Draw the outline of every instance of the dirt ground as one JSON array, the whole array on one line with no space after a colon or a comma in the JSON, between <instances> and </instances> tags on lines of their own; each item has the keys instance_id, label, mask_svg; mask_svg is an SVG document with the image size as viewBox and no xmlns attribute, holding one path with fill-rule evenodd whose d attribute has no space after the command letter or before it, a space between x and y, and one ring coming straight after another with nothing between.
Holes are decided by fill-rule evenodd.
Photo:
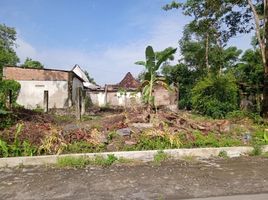
<instances>
[{"instance_id":1,"label":"dirt ground","mask_svg":"<svg viewBox=\"0 0 268 200\"><path fill-rule=\"evenodd\" d=\"M60 199L69 200L74 199L80 200L85 199L180 199L200 197L219 196L242 194L247 194L268 193L268 158L252 157L242 157L240 158L225 159L221 158L206 160L170 161L158 165L151 163L127 164L115 165L105 168L93 166L89 166L84 169L62 169L50 167L23 167L15 169L4 168L0 169L0 199L11 200L19 200Z\"/></svg>"}]
</instances>

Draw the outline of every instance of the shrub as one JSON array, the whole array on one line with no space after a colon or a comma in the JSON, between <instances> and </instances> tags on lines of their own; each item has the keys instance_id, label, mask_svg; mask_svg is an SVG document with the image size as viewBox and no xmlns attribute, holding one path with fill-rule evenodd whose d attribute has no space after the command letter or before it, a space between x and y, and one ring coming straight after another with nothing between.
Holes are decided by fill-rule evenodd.
<instances>
[{"instance_id":1,"label":"shrub","mask_svg":"<svg viewBox=\"0 0 268 200\"><path fill-rule=\"evenodd\" d=\"M16 130L13 143L10 144L5 141L0 139L0 157L9 157L14 156L12 157L19 156L32 156L36 154L37 152L37 148L29 143L30 142L26 141L21 142L18 138L18 137L21 132L23 124L18 124Z\"/></svg>"},{"instance_id":2,"label":"shrub","mask_svg":"<svg viewBox=\"0 0 268 200\"><path fill-rule=\"evenodd\" d=\"M210 116L214 118L224 118L227 113L235 110L238 106L237 96L238 90L233 76L229 74L225 74L227 75L223 75L215 76L211 75L199 81L192 90L192 95L191 100L193 108L194 109L202 114Z\"/></svg>"},{"instance_id":3,"label":"shrub","mask_svg":"<svg viewBox=\"0 0 268 200\"><path fill-rule=\"evenodd\" d=\"M8 99L9 90L13 91L12 92L12 102L10 102L14 105L19 94L20 87L20 83L14 80L2 80L4 81L0 81L0 110L2 110L6 109L6 103Z\"/></svg>"},{"instance_id":4,"label":"shrub","mask_svg":"<svg viewBox=\"0 0 268 200\"><path fill-rule=\"evenodd\" d=\"M13 91L12 92L12 97L11 102L13 106L16 105L16 100L18 96L20 88L20 84L17 82L13 80L2 80L4 81L0 81L0 129L3 129L9 127L15 123L15 121L14 117L11 112L6 111L7 109L6 105L9 97L9 90Z\"/></svg>"}]
</instances>

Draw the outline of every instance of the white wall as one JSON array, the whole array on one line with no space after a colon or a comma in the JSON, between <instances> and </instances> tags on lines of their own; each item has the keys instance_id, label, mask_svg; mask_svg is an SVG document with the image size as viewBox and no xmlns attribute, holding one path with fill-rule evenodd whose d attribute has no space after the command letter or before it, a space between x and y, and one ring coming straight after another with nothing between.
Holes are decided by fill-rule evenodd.
<instances>
[{"instance_id":1,"label":"white wall","mask_svg":"<svg viewBox=\"0 0 268 200\"><path fill-rule=\"evenodd\" d=\"M63 108L68 107L68 82L66 81L17 81L21 84L21 88L17 101L17 103L24 106L26 108L33 109L37 107L38 106L42 108L44 107L44 91L47 90L49 95L49 108Z\"/></svg>"},{"instance_id":2,"label":"white wall","mask_svg":"<svg viewBox=\"0 0 268 200\"><path fill-rule=\"evenodd\" d=\"M126 95L122 94L119 92L108 92L107 97L107 104L111 105L112 106L131 106L133 100L134 100L136 104L141 104L141 94L140 92L136 93L130 92L126 92ZM97 92L88 92L87 95L89 95L91 99L93 104L99 106L104 106L106 105L105 98L105 93L104 91L101 91Z\"/></svg>"}]
</instances>

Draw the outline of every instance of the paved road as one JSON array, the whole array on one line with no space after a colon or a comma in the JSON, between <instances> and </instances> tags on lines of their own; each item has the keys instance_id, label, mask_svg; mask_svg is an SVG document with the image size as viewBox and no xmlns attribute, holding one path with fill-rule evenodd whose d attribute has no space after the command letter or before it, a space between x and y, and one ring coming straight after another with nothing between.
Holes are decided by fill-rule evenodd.
<instances>
[{"instance_id":1,"label":"paved road","mask_svg":"<svg viewBox=\"0 0 268 200\"><path fill-rule=\"evenodd\" d=\"M226 196L216 197L202 198L186 199L189 200L268 200L268 193L263 194L247 195L242 195Z\"/></svg>"},{"instance_id":2,"label":"paved road","mask_svg":"<svg viewBox=\"0 0 268 200\"><path fill-rule=\"evenodd\" d=\"M263 194L268 192L268 158L248 157L243 158L223 159L219 159L195 161L172 161L157 165L151 163L143 164L121 165L115 165L105 168L90 166L84 169L61 169L49 167L36 167L12 169L0 169L0 199L7 200L39 200L44 199L67 200L104 199L102 200L119 199L179 199L202 198L214 196L229 196L209 199L224 200L236 199L249 200L268 200L267 194ZM231 196L242 194L260 194L253 196Z\"/></svg>"}]
</instances>

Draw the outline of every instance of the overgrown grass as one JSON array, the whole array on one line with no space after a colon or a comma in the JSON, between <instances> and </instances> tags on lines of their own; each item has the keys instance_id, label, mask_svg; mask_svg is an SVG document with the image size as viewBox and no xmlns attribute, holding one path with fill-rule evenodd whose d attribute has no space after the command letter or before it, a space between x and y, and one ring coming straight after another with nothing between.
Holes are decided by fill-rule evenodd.
<instances>
[{"instance_id":1,"label":"overgrown grass","mask_svg":"<svg viewBox=\"0 0 268 200\"><path fill-rule=\"evenodd\" d=\"M72 143L71 143L67 145L68 146L64 149L64 153L87 153L100 152L104 151L105 147L105 144L99 144L97 145L89 143L85 141L77 141Z\"/></svg>"},{"instance_id":2,"label":"overgrown grass","mask_svg":"<svg viewBox=\"0 0 268 200\"><path fill-rule=\"evenodd\" d=\"M263 151L263 146L258 144L254 144L253 149L249 154L251 156L258 156L262 155Z\"/></svg>"},{"instance_id":3,"label":"overgrown grass","mask_svg":"<svg viewBox=\"0 0 268 200\"><path fill-rule=\"evenodd\" d=\"M90 159L89 159L86 157L80 157L64 156L66 157L62 157L58 158L57 162L57 166L60 167L66 167L79 168L83 168L87 166L89 163L90 165Z\"/></svg>"},{"instance_id":4,"label":"overgrown grass","mask_svg":"<svg viewBox=\"0 0 268 200\"><path fill-rule=\"evenodd\" d=\"M108 154L106 158L103 156L96 156L92 163L92 164L99 165L105 167L112 165L114 162L118 160L119 159L115 156L113 155L115 154Z\"/></svg>"},{"instance_id":5,"label":"overgrown grass","mask_svg":"<svg viewBox=\"0 0 268 200\"><path fill-rule=\"evenodd\" d=\"M242 145L242 141L240 138L236 137L233 136L235 135L224 134L226 135L218 135L214 133L211 132L207 134L205 134L199 131L194 131L192 134L191 139L188 139L186 135L184 134L182 134L180 135L182 143L183 144L182 147L186 148L205 147L223 147L238 146Z\"/></svg>"}]
</instances>

